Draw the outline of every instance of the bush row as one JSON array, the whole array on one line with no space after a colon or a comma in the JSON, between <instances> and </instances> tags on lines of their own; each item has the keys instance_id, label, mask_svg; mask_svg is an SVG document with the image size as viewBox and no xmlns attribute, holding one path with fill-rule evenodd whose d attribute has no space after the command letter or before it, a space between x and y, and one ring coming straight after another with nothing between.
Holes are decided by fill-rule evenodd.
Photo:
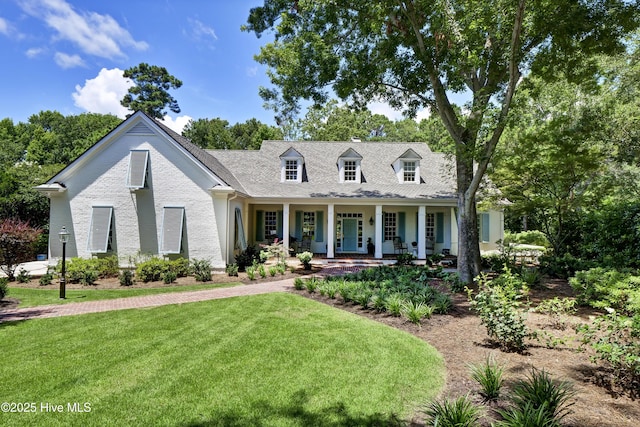
<instances>
[{"instance_id":1,"label":"bush row","mask_svg":"<svg viewBox=\"0 0 640 427\"><path fill-rule=\"evenodd\" d=\"M190 261L184 257L171 260L152 257L136 263L135 273L130 270L120 270L117 256L111 257L86 259L80 258L72 258L66 262L66 275L69 283L79 283L87 285L94 285L97 280L112 277L119 277L121 285L126 286L132 285L136 279L143 282L158 281L162 280L166 283L173 283L177 278L192 275L199 281L205 282L211 280L211 265L209 261L194 259ZM60 259L55 269L56 273L61 274L62 266Z\"/></svg>"}]
</instances>

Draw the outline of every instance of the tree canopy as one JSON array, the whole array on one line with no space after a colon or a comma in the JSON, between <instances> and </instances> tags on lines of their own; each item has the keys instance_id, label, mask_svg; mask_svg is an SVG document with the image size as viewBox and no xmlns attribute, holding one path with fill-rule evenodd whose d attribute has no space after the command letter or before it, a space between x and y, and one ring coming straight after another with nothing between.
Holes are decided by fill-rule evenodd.
<instances>
[{"instance_id":1,"label":"tree canopy","mask_svg":"<svg viewBox=\"0 0 640 427\"><path fill-rule=\"evenodd\" d=\"M210 149L259 149L263 140L278 140L283 138L282 132L278 128L267 125L254 118L250 119L243 123L237 123L232 126L230 126L228 121L220 118L206 119L191 120L186 126L182 134L189 139L195 144L203 148Z\"/></svg>"},{"instance_id":2,"label":"tree canopy","mask_svg":"<svg viewBox=\"0 0 640 427\"><path fill-rule=\"evenodd\" d=\"M439 115L455 144L458 198L458 271L464 281L470 282L479 270L480 259L476 210L476 194L506 124L514 93L524 75L532 74L551 79L563 76L575 82L593 76L597 63L593 56L597 53L616 53L624 50L623 37L638 27L638 1L604 0L581 2L573 0L451 0L447 1L411 0L400 2L389 0L370 1L360 0L302 2L295 0L265 0L264 5L251 10L245 30L255 32L258 37L267 31L274 31L275 40L263 46L255 59L269 67L268 73L274 87L261 89L262 97L275 108L281 122L297 111L301 98L323 105L333 95L360 106L375 100L382 100L412 116L420 108L428 108ZM456 109L449 95L463 92L470 98L464 109Z\"/></svg>"},{"instance_id":3,"label":"tree canopy","mask_svg":"<svg viewBox=\"0 0 640 427\"><path fill-rule=\"evenodd\" d=\"M182 86L182 82L171 74L163 67L141 63L138 65L130 68L124 71L123 76L132 80L135 85L129 88L128 92L121 101L121 105L128 108L133 111L142 111L154 118L161 119L167 114L166 108L175 113L180 113L180 108L176 100L169 93L170 88L177 89Z\"/></svg>"}]
</instances>

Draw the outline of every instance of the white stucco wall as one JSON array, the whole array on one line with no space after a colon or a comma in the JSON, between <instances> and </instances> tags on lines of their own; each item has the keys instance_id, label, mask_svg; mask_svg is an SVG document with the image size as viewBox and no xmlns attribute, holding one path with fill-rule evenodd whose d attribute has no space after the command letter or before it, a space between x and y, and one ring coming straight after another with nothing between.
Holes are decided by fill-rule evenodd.
<instances>
[{"instance_id":1,"label":"white stucco wall","mask_svg":"<svg viewBox=\"0 0 640 427\"><path fill-rule=\"evenodd\" d=\"M220 230L216 224L216 213L214 199L208 190L216 184L215 179L173 142L159 135L123 134L115 136L112 141L104 141L85 154L77 162L57 176L56 180L65 184L67 191L51 196L51 220L50 257L55 258L61 256L61 250L56 233L64 224L71 233L71 240L67 247L67 256L92 257L87 247L93 206L112 206L114 218L113 226L114 248L122 264L127 264L128 258L143 253L158 254L161 241L163 210L164 206L183 206L185 210L182 247L182 256L189 258L208 259L216 269L224 266ZM148 189L130 191L126 186L130 152L134 149L149 150L149 160Z\"/></svg>"}]
</instances>

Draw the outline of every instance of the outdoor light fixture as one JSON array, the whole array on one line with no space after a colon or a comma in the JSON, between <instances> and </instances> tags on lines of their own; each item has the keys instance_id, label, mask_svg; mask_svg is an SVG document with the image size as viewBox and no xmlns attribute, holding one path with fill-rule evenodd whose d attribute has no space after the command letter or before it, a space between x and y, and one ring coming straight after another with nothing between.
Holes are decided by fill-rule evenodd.
<instances>
[{"instance_id":1,"label":"outdoor light fixture","mask_svg":"<svg viewBox=\"0 0 640 427\"><path fill-rule=\"evenodd\" d=\"M69 240L70 233L67 231L64 225L58 234L60 242L62 243L62 266L60 284L60 292L59 296L62 300L66 298L66 245Z\"/></svg>"},{"instance_id":2,"label":"outdoor light fixture","mask_svg":"<svg viewBox=\"0 0 640 427\"><path fill-rule=\"evenodd\" d=\"M374 220L371 216L370 218L369 223L372 227L374 224Z\"/></svg>"}]
</instances>

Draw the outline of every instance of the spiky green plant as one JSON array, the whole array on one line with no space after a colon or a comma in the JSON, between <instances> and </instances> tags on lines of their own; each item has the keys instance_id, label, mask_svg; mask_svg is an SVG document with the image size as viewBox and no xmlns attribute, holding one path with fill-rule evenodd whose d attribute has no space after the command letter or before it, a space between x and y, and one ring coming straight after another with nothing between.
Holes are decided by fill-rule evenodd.
<instances>
[{"instance_id":1,"label":"spiky green plant","mask_svg":"<svg viewBox=\"0 0 640 427\"><path fill-rule=\"evenodd\" d=\"M484 364L474 365L470 365L471 372L471 376L475 381L479 383L482 388L480 393L486 401L496 400L499 396L504 382L503 376L504 368L496 363L492 356L488 355Z\"/></svg>"},{"instance_id":2,"label":"spiky green plant","mask_svg":"<svg viewBox=\"0 0 640 427\"><path fill-rule=\"evenodd\" d=\"M552 419L558 422L570 412L570 408L574 403L570 400L576 395L570 382L562 381L554 381L546 371L533 368L527 378L517 382L513 388L512 395L512 400L515 407L522 409L531 404L535 410L545 406L551 420Z\"/></svg>"},{"instance_id":3,"label":"spiky green plant","mask_svg":"<svg viewBox=\"0 0 640 427\"><path fill-rule=\"evenodd\" d=\"M427 419L425 425L436 427L478 427L480 418L480 409L472 403L468 396L463 396L453 400L434 401L426 408Z\"/></svg>"}]
</instances>

